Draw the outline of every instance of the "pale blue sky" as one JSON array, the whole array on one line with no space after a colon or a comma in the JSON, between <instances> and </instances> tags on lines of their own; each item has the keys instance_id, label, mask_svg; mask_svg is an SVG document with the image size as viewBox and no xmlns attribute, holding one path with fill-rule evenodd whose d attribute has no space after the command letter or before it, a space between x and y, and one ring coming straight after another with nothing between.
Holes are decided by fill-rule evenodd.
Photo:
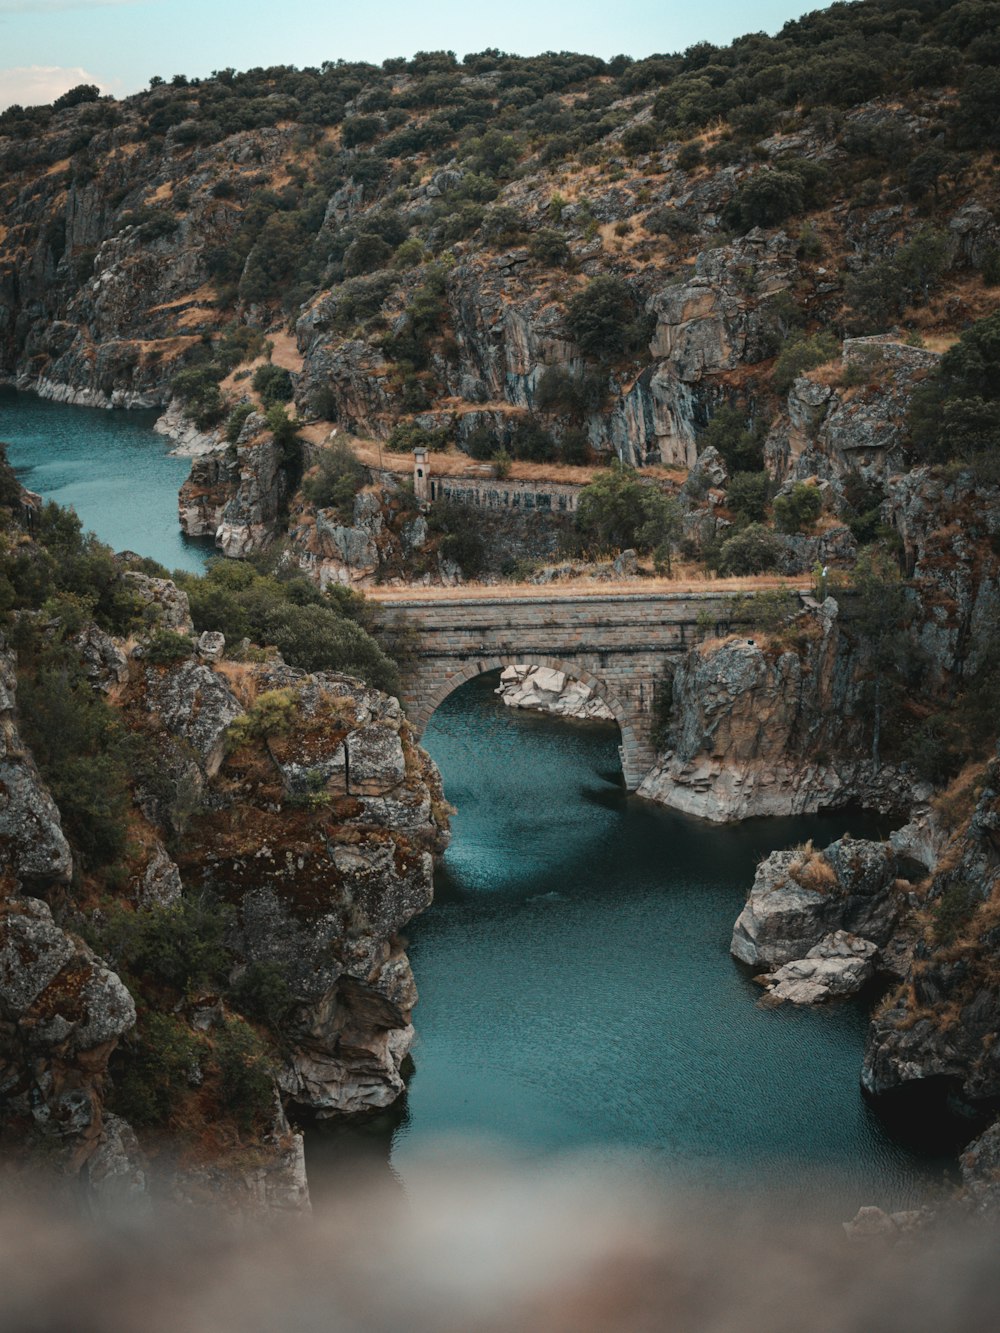
<instances>
[{"instance_id":1,"label":"pale blue sky","mask_svg":"<svg viewBox=\"0 0 1000 1333\"><path fill-rule=\"evenodd\" d=\"M0 105L45 101L86 78L119 95L141 89L153 74L203 76L218 68L280 64L317 65L326 59L366 59L377 63L388 56L411 55L417 50L452 49L459 55L491 46L522 55L565 49L608 57L622 51L635 57L681 49L701 39L723 43L746 31L775 31L788 19L824 5L793 0L761 0L750 6L731 0L659 0L563 0L510 0L485 4L469 0L442 0L426 5L398 0L332 0L325 4L302 0L0 0Z\"/></svg>"}]
</instances>

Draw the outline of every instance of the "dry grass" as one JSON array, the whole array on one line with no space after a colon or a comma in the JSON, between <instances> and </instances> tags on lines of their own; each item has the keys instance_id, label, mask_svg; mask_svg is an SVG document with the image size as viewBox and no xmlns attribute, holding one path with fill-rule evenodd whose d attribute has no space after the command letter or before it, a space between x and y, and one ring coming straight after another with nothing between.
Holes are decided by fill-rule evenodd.
<instances>
[{"instance_id":1,"label":"dry grass","mask_svg":"<svg viewBox=\"0 0 1000 1333\"><path fill-rule=\"evenodd\" d=\"M554 463L513 462L508 480L583 486L607 472L607 465L573 465ZM478 480L492 480L494 473L492 462L474 459L457 448L433 451L428 455L431 478L474 478ZM391 452L379 441L346 435L341 436L362 463L371 468L409 477L413 470L413 454ZM679 487L687 477L686 469L669 468L661 465L653 465L642 468L641 476ZM324 422L312 422L301 429L301 436L314 445L322 446L331 440L331 424ZM484 405L469 405L469 410L484 411ZM503 407L507 412L517 412L506 403ZM277 355L271 359L279 365Z\"/></svg>"},{"instance_id":2,"label":"dry grass","mask_svg":"<svg viewBox=\"0 0 1000 1333\"><path fill-rule=\"evenodd\" d=\"M597 598L627 595L641 596L649 594L724 594L749 593L780 588L809 592L812 583L805 579L795 582L768 574L744 578L714 578L706 575L698 579L639 578L617 582L592 580L581 578L547 584L517 583L512 582L495 584L469 583L453 587L373 587L365 589L365 595L373 601L389 603L435 600L445 601L527 597L552 602L563 597L591 596Z\"/></svg>"},{"instance_id":3,"label":"dry grass","mask_svg":"<svg viewBox=\"0 0 1000 1333\"><path fill-rule=\"evenodd\" d=\"M789 876L802 887L817 893L826 893L837 886L836 875L833 868L820 851L815 849L811 839L796 849L796 854L788 869Z\"/></svg>"},{"instance_id":4,"label":"dry grass","mask_svg":"<svg viewBox=\"0 0 1000 1333\"><path fill-rule=\"evenodd\" d=\"M257 697L259 690L259 683L254 665L227 660L223 660L215 664L215 671L226 679L240 704L245 708L249 709Z\"/></svg>"}]
</instances>

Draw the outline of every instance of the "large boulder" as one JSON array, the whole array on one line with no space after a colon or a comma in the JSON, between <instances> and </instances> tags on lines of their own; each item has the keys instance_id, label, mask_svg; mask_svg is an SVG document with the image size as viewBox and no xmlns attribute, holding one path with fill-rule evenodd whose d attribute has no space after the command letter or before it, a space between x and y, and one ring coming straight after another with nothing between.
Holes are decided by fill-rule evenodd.
<instances>
[{"instance_id":1,"label":"large boulder","mask_svg":"<svg viewBox=\"0 0 1000 1333\"><path fill-rule=\"evenodd\" d=\"M898 918L898 905L893 891L897 868L894 854L888 844L852 839L846 836L820 853L807 844L803 848L774 852L759 864L747 903L735 925L730 948L735 958L772 972L795 960L802 960L828 936L837 931L847 931L879 946L888 941Z\"/></svg>"}]
</instances>

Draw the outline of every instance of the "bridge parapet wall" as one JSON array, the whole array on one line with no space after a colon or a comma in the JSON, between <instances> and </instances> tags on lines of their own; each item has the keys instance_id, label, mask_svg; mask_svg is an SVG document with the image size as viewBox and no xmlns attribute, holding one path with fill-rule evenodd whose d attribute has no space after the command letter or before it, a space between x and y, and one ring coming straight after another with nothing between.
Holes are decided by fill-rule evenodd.
<instances>
[{"instance_id":1,"label":"bridge parapet wall","mask_svg":"<svg viewBox=\"0 0 1000 1333\"><path fill-rule=\"evenodd\" d=\"M605 596L561 594L549 600L531 597L431 598L424 600L379 598L382 612L406 625L415 636L411 663L404 671L402 699L411 722L419 734L443 699L461 684L487 671L524 662L555 668L587 683L614 713L622 734L622 764L628 789L635 789L656 758L651 739L656 693L669 663L706 637L732 628L731 594L615 594Z\"/></svg>"}]
</instances>

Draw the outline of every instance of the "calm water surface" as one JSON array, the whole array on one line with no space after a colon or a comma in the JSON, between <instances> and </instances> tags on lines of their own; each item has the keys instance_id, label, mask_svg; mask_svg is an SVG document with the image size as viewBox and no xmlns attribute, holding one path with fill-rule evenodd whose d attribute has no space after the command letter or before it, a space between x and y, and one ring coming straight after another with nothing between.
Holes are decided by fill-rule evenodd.
<instances>
[{"instance_id":1,"label":"calm water surface","mask_svg":"<svg viewBox=\"0 0 1000 1333\"><path fill-rule=\"evenodd\" d=\"M909 1153L889 1137L858 1091L866 1006L847 1003L813 1011L758 1008L759 989L727 952L731 931L761 855L810 835L824 845L850 827L856 835L879 833L876 820L847 815L752 821L736 827L715 827L622 794L614 726L570 724L504 708L494 697L495 673L457 690L434 715L423 741L441 769L448 798L456 807L453 841L437 877L436 903L409 927L410 955L420 993L409 1098L392 1131L391 1165L405 1183L408 1168L443 1135L486 1137L524 1162L584 1151L606 1159L620 1154L681 1182L744 1187L770 1194L822 1185L835 1217L864 1203L910 1206L941 1178L942 1165Z\"/></svg>"},{"instance_id":2,"label":"calm water surface","mask_svg":"<svg viewBox=\"0 0 1000 1333\"><path fill-rule=\"evenodd\" d=\"M112 411L54 403L0 386L0 440L8 445L8 457L23 486L76 511L84 526L116 550L130 550L155 559L169 568L200 572L214 549L211 543L187 539L181 534L177 520L177 493L190 468L190 459L169 456L169 442L152 430L157 411Z\"/></svg>"}]
</instances>

